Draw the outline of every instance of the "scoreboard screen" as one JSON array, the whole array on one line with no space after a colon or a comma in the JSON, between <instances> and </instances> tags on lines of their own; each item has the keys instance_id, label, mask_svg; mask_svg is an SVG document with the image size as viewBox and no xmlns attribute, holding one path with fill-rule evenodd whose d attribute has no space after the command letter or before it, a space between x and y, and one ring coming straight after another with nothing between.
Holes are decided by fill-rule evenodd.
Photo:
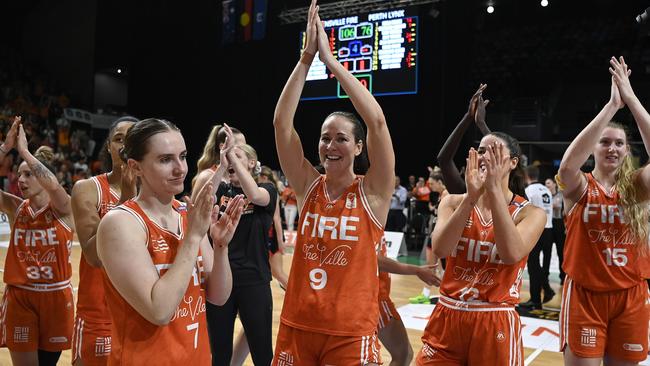
<instances>
[{"instance_id":1,"label":"scoreboard screen","mask_svg":"<svg viewBox=\"0 0 650 366\"><path fill-rule=\"evenodd\" d=\"M418 50L418 17L411 13L411 9L395 9L336 19L323 20L325 30L328 35L332 52L341 64L348 70L375 96L406 94L416 94L418 90L417 78ZM301 100L347 98L345 91L324 64L316 56L307 75L305 87L302 94ZM304 48L306 39L304 30L300 36L301 52Z\"/></svg>"}]
</instances>

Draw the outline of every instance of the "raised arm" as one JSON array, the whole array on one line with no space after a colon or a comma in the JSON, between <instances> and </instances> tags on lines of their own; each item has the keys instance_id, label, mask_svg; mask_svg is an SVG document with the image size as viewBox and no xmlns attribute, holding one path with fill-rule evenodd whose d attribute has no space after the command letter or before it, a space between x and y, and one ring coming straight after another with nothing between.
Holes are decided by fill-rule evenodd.
<instances>
[{"instance_id":1,"label":"raised arm","mask_svg":"<svg viewBox=\"0 0 650 366\"><path fill-rule=\"evenodd\" d=\"M112 210L101 220L97 234L97 245L99 257L111 282L122 296L139 314L152 323L161 326L169 323L185 293L196 264L200 242L204 237L210 225L214 199L210 193L212 183L208 182L194 201L188 203L188 230L172 264L162 275L158 273L144 244L147 240L145 227L129 213L122 210Z\"/></svg>"},{"instance_id":2,"label":"raised arm","mask_svg":"<svg viewBox=\"0 0 650 366\"><path fill-rule=\"evenodd\" d=\"M44 165L29 152L26 136L22 124L19 127L17 142L17 149L20 155L30 168L31 172L37 179L39 183L48 194L50 198L52 208L61 216L67 216L72 214L72 210L70 202L70 197L63 187L58 181L55 175Z\"/></svg>"},{"instance_id":3,"label":"raised arm","mask_svg":"<svg viewBox=\"0 0 650 366\"><path fill-rule=\"evenodd\" d=\"M458 169L453 160L456 154L463 137L468 128L474 120L484 136L490 132L485 122L485 108L489 102L489 100L483 102L482 93L488 85L482 83L479 88L475 93L470 100L468 111L464 116L448 138L439 152L437 158L448 192L454 194L460 194L465 193L466 189L465 184Z\"/></svg>"},{"instance_id":4,"label":"raised arm","mask_svg":"<svg viewBox=\"0 0 650 366\"><path fill-rule=\"evenodd\" d=\"M629 78L631 71L628 67L623 58L617 59L613 57L609 60L611 66L609 70L620 92L622 101L627 105L635 120L638 127L647 153L650 154L650 115L641 103L631 86ZM635 177L637 187L642 187L645 189L637 191L641 194L637 196L637 200L642 201L650 199L650 170L649 165L645 165Z\"/></svg>"},{"instance_id":5,"label":"raised arm","mask_svg":"<svg viewBox=\"0 0 650 366\"><path fill-rule=\"evenodd\" d=\"M558 183L562 188L565 201L565 210L571 208L580 195L586 185L586 179L579 169L585 162L593 150L607 124L612 118L618 110L624 107L617 85L612 77L610 92L610 99L600 112L579 134L571 143L565 152L562 159L558 173L559 178Z\"/></svg>"},{"instance_id":6,"label":"raised arm","mask_svg":"<svg viewBox=\"0 0 650 366\"><path fill-rule=\"evenodd\" d=\"M304 157L304 153L300 139L294 127L294 117L310 66L317 51L317 30L315 19L317 9L316 0L312 0L309 10L306 32L306 46L300 59L286 83L277 103L274 116L274 123L276 147L281 168L301 201L308 187L316 178L319 174L309 161Z\"/></svg>"},{"instance_id":7,"label":"raised arm","mask_svg":"<svg viewBox=\"0 0 650 366\"><path fill-rule=\"evenodd\" d=\"M506 264L514 264L527 256L536 244L544 229L546 221L546 215L543 210L530 204L519 212L516 224L508 209L508 203L504 197L504 192L508 191L507 186L503 187L503 176L510 171L512 158L506 153L502 143L498 143L487 148L487 156L486 163L487 167L485 187L486 196L492 215L495 238L495 243L500 259Z\"/></svg>"},{"instance_id":8,"label":"raised arm","mask_svg":"<svg viewBox=\"0 0 650 366\"><path fill-rule=\"evenodd\" d=\"M97 210L98 194L96 187L92 179L85 179L77 182L73 187L72 192L71 202L77 236L78 236L83 255L86 261L93 267L101 267L101 262L98 257L95 236L100 220Z\"/></svg>"},{"instance_id":9,"label":"raised arm","mask_svg":"<svg viewBox=\"0 0 650 366\"><path fill-rule=\"evenodd\" d=\"M235 171L242 189L248 200L254 204L260 206L266 206L271 202L269 192L265 189L258 186L248 169L242 162L240 159L245 159L245 152L235 147L228 155L231 166Z\"/></svg>"},{"instance_id":10,"label":"raised arm","mask_svg":"<svg viewBox=\"0 0 650 366\"><path fill-rule=\"evenodd\" d=\"M9 220L10 225L13 226L15 216L15 212L19 205L22 203L23 199L0 189L0 210L6 214ZM13 122L7 134L5 141L0 146L0 161L4 160L9 153L15 146L20 121L20 117L15 117Z\"/></svg>"},{"instance_id":11,"label":"raised arm","mask_svg":"<svg viewBox=\"0 0 650 366\"><path fill-rule=\"evenodd\" d=\"M439 258L444 258L451 254L456 247L471 211L478 200L483 193L483 182L479 176L478 165L478 156L476 151L471 147L466 164L465 183L468 188L468 192L463 195L454 195L450 194L444 197L441 202L438 209L438 218L431 237L433 253Z\"/></svg>"},{"instance_id":12,"label":"raised arm","mask_svg":"<svg viewBox=\"0 0 650 366\"><path fill-rule=\"evenodd\" d=\"M610 60L610 66L609 70L612 75L620 93L621 98L624 104L627 105L635 120L640 132L646 153L650 156L650 115L635 94L629 79L631 72L622 55L619 60L613 57Z\"/></svg>"},{"instance_id":13,"label":"raised arm","mask_svg":"<svg viewBox=\"0 0 650 366\"><path fill-rule=\"evenodd\" d=\"M371 165L366 175L364 187L369 197L369 202L380 218L386 218L394 186L394 182L386 177L394 177L395 159L392 142L383 111L376 100L368 90L362 85L358 79L339 63L332 53L329 40L317 13L319 56L321 60L334 75L348 96L367 127L367 150Z\"/></svg>"}]
</instances>

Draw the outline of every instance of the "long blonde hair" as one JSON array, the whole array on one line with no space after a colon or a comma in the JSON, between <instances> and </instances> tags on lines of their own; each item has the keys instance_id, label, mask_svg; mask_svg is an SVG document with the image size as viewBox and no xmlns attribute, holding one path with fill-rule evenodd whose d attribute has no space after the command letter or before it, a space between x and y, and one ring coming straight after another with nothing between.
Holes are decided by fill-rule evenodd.
<instances>
[{"instance_id":1,"label":"long blonde hair","mask_svg":"<svg viewBox=\"0 0 650 366\"><path fill-rule=\"evenodd\" d=\"M219 164L220 154L220 150L219 145L225 142L226 137L226 133L222 131L223 125L219 124L213 126L205 145L201 156L197 162L197 175L192 180L191 186L194 187L194 185L199 173L214 166ZM231 127L233 134L242 134L238 129Z\"/></svg>"},{"instance_id":2,"label":"long blonde hair","mask_svg":"<svg viewBox=\"0 0 650 366\"><path fill-rule=\"evenodd\" d=\"M197 166L197 173L209 168L215 164L219 163L219 150L218 146L217 137L219 131L222 127L222 125L215 125L212 129L207 140L203 150L202 156L198 159Z\"/></svg>"},{"instance_id":3,"label":"long blonde hair","mask_svg":"<svg viewBox=\"0 0 650 366\"><path fill-rule=\"evenodd\" d=\"M251 146L247 144L243 144L236 147L238 148L244 152L247 156L249 160L253 160L256 162L256 166L252 169L251 176L252 174L253 178L257 180L257 178L261 172L261 166L255 149Z\"/></svg>"},{"instance_id":4,"label":"long blonde hair","mask_svg":"<svg viewBox=\"0 0 650 366\"><path fill-rule=\"evenodd\" d=\"M641 171L634 166L631 151L623 159L622 164L617 168L616 175L616 184L619 197L619 202L623 212L623 216L630 228L631 232L639 245L639 249L642 254L648 254L648 209L647 202L638 199L640 191L635 183L636 177ZM626 145L628 138L628 132L624 125L614 122L609 122L607 127L623 130L626 136Z\"/></svg>"}]
</instances>

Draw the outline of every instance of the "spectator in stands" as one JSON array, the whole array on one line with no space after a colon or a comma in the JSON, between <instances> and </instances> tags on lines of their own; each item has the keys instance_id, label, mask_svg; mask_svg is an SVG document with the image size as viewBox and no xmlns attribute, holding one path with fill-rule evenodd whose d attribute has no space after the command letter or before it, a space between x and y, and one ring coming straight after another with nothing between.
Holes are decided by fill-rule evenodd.
<instances>
[{"instance_id":1,"label":"spectator in stands","mask_svg":"<svg viewBox=\"0 0 650 366\"><path fill-rule=\"evenodd\" d=\"M387 219L386 228L387 231L396 231L398 232L403 231L406 224L406 218L404 214L404 210L407 198L407 190L400 183L400 177L395 175L395 185L393 194L391 200L390 208Z\"/></svg>"},{"instance_id":2,"label":"spectator in stands","mask_svg":"<svg viewBox=\"0 0 650 366\"><path fill-rule=\"evenodd\" d=\"M284 213L286 222L286 226L288 231L294 231L294 225L298 212L296 194L292 187L288 183L282 192L281 197L282 201L284 205Z\"/></svg>"}]
</instances>

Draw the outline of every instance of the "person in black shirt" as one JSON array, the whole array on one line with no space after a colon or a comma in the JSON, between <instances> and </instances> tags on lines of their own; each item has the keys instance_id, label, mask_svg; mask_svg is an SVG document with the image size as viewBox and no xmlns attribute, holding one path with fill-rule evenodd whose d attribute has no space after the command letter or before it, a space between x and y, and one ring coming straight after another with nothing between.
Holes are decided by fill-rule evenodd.
<instances>
[{"instance_id":1,"label":"person in black shirt","mask_svg":"<svg viewBox=\"0 0 650 366\"><path fill-rule=\"evenodd\" d=\"M272 341L272 297L270 285L271 277L267 245L269 229L273 226L273 216L277 200L277 192L272 183L256 183L254 177L260 173L255 150L248 145L240 145L229 148L226 161L220 164L228 164L226 170L230 183L221 183L217 190L217 202L223 209L231 197L244 193L247 202L238 226L229 245L229 258L232 274L233 289L229 299L222 307L207 303L208 327L213 358L213 365L230 365L232 354L234 323L238 313L247 337L253 361L255 365L270 365L273 356Z\"/></svg>"}]
</instances>

